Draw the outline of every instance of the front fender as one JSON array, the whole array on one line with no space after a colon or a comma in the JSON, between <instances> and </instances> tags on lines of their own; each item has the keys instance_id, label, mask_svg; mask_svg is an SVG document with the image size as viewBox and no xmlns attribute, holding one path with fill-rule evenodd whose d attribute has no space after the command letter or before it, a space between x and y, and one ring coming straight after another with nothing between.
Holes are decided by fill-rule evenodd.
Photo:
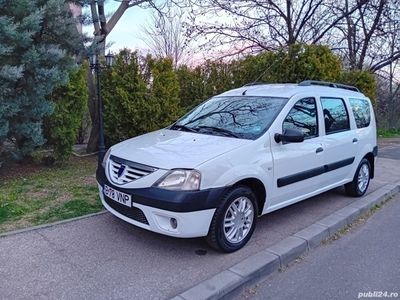
<instances>
[{"instance_id":1,"label":"front fender","mask_svg":"<svg viewBox=\"0 0 400 300\"><path fill-rule=\"evenodd\" d=\"M272 190L273 176L273 166L271 153L264 148L258 153L254 153L253 157L233 156L233 157L211 161L199 167L199 171L204 175L202 176L201 189L231 186L244 179L255 178L262 182L266 190Z\"/></svg>"}]
</instances>

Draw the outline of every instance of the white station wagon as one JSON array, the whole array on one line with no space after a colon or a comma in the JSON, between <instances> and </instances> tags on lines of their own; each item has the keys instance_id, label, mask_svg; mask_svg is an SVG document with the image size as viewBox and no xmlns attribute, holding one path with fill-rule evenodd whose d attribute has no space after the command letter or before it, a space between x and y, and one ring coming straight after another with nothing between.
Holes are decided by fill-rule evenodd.
<instances>
[{"instance_id":1,"label":"white station wagon","mask_svg":"<svg viewBox=\"0 0 400 300\"><path fill-rule=\"evenodd\" d=\"M209 244L220 251L231 252L239 249L247 243L255 228L257 217L342 185L349 195L357 197L364 194L374 173L374 163L377 152L376 125L371 101L354 87L333 83L314 81L305 81L298 84L252 84L220 94L204 102L169 127L124 141L111 147L106 154L101 167L97 171L97 179L102 203L107 210L116 216L136 226L170 236L185 238L206 236Z\"/></svg>"}]
</instances>

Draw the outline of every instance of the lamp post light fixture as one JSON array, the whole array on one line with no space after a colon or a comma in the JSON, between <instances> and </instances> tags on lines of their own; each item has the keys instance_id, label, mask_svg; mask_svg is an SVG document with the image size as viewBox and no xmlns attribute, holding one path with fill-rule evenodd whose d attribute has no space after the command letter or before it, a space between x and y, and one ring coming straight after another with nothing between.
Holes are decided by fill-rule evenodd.
<instances>
[{"instance_id":1,"label":"lamp post light fixture","mask_svg":"<svg viewBox=\"0 0 400 300\"><path fill-rule=\"evenodd\" d=\"M101 94L101 81L100 83L101 64L99 60L98 54L97 52L89 56L90 68L95 71L96 79L97 94L98 104L98 116L99 128L98 151L98 165L101 166L105 153L104 125L103 116L103 104ZM114 56L110 51L105 57L107 67L112 68Z\"/></svg>"},{"instance_id":2,"label":"lamp post light fixture","mask_svg":"<svg viewBox=\"0 0 400 300\"><path fill-rule=\"evenodd\" d=\"M107 67L111 68L113 66L114 60L114 55L109 51L107 55L105 56L106 62Z\"/></svg>"}]
</instances>

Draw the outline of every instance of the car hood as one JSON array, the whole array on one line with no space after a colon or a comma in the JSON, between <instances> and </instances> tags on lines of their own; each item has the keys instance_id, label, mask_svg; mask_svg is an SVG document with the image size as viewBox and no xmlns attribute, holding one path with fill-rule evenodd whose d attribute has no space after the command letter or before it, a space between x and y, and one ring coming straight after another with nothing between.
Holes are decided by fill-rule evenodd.
<instances>
[{"instance_id":1,"label":"car hood","mask_svg":"<svg viewBox=\"0 0 400 300\"><path fill-rule=\"evenodd\" d=\"M112 147L111 154L115 156L139 163L163 169L184 168L194 168L203 163L222 154L233 150L251 142L250 140L226 137L171 130L165 129L145 134L122 142Z\"/></svg>"}]
</instances>

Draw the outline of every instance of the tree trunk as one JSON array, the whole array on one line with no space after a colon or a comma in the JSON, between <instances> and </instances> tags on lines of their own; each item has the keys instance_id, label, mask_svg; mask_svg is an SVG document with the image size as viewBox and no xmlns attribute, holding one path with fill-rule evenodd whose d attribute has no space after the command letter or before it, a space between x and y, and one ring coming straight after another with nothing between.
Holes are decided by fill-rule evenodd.
<instances>
[{"instance_id":1,"label":"tree trunk","mask_svg":"<svg viewBox=\"0 0 400 300\"><path fill-rule=\"evenodd\" d=\"M99 53L98 58L99 62L104 58L105 54L106 37L112 30L124 13L129 7L136 6L148 0L139 0L132 2L125 0L123 0L116 11L107 23L105 21L106 19L104 13L104 1L97 2L93 0L90 5L95 33L94 42L97 48L96 51ZM98 101L96 91L95 77L90 70L88 74L89 99L88 104L92 125L87 147L87 153L91 153L98 150L99 130Z\"/></svg>"}]
</instances>

